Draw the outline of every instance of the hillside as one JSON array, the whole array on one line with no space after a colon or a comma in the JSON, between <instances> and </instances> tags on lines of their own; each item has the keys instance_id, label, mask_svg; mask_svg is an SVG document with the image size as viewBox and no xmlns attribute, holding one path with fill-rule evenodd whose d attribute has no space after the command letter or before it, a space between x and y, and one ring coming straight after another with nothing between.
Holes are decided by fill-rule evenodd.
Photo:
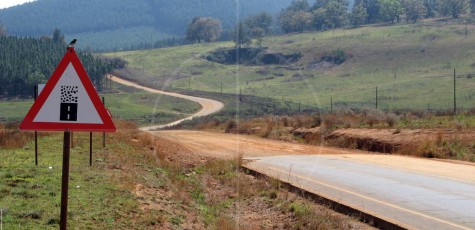
<instances>
[{"instance_id":1,"label":"hillside","mask_svg":"<svg viewBox=\"0 0 475 230\"><path fill-rule=\"evenodd\" d=\"M328 109L332 100L334 109L347 108L375 108L376 86L378 90L378 109L453 109L453 73L455 67L457 76L457 104L459 109L473 108L475 93L473 89L475 85L475 51L473 47L475 40L475 26L455 21L426 21L415 24L403 24L383 27L379 26L371 26L353 29L345 29L314 33L307 33L268 37L261 43L270 50L287 54L300 52L303 56L298 62L286 65L256 65L252 66L240 65L225 65L207 61L202 56L220 47L233 47L232 43L219 43L199 44L154 50L114 53L107 54L108 56L121 57L130 61L129 69L121 74L158 87L166 84L170 89L179 88L217 92L222 92L247 94L293 101ZM323 61L322 56L338 49L349 55L348 59L339 65Z\"/></svg>"},{"instance_id":2,"label":"hillside","mask_svg":"<svg viewBox=\"0 0 475 230\"><path fill-rule=\"evenodd\" d=\"M103 0L99 1L91 0L76 1L73 5L69 1L55 0L40 0L7 9L0 10L0 20L7 28L9 34L25 36L38 36L49 34L56 28L64 32L67 38L77 37L81 41L77 46L82 47L92 47L98 49L120 48L139 43L147 43L169 37L183 35L187 25L194 16L209 16L218 18L222 20L224 30L230 30L237 20L264 11L271 13L275 13L288 6L291 0L242 0L237 3L233 0Z\"/></svg>"}]
</instances>

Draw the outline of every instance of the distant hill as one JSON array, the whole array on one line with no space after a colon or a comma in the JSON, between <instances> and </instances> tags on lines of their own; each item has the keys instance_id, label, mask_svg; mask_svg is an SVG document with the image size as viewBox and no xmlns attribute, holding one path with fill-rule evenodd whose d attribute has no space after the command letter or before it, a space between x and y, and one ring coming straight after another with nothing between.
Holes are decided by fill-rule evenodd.
<instances>
[{"instance_id":1,"label":"distant hill","mask_svg":"<svg viewBox=\"0 0 475 230\"><path fill-rule=\"evenodd\" d=\"M166 90L187 89L212 92L236 93L289 101L322 108L349 111L348 109L362 110L375 107L376 87L378 96L378 108L385 110L401 110L405 109L422 110L440 110L453 108L453 75L456 68L457 80L457 105L460 111L474 108L475 96L475 33L471 24L466 25L462 20L451 21L427 20L413 24L400 24L389 26L368 26L351 29L343 29L265 37L261 42L262 47L268 47L265 53L280 53L287 55L298 53L302 55L297 62L285 64L269 65L242 64L238 66L208 61L207 56L226 47L234 47L233 42L222 42L190 45L143 51L121 52L105 54L109 57L119 57L128 60L128 68L117 73L147 85ZM246 54L240 53L240 59L246 58Z\"/></svg>"},{"instance_id":2,"label":"distant hill","mask_svg":"<svg viewBox=\"0 0 475 230\"><path fill-rule=\"evenodd\" d=\"M187 0L83 0L74 2L61 0L40 0L7 9L0 10L0 20L7 28L8 34L24 36L39 36L52 33L55 28L60 29L68 38L79 37L81 42L77 46L88 46L98 49L118 48L139 43L144 43L175 36L182 36L186 29L186 25L196 16L209 16L222 19L224 30L230 30L236 22L248 16L264 11L271 13L276 13L290 4L291 0Z\"/></svg>"}]
</instances>

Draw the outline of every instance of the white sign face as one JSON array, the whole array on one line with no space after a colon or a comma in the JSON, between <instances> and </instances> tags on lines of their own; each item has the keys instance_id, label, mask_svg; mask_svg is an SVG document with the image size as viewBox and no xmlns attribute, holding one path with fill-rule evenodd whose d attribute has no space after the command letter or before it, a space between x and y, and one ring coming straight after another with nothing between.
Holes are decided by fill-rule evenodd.
<instances>
[{"instance_id":1,"label":"white sign face","mask_svg":"<svg viewBox=\"0 0 475 230\"><path fill-rule=\"evenodd\" d=\"M86 91L76 71L71 62L69 64L53 90L36 116L33 121L36 122L72 123L87 124L104 124Z\"/></svg>"},{"instance_id":2,"label":"white sign face","mask_svg":"<svg viewBox=\"0 0 475 230\"><path fill-rule=\"evenodd\" d=\"M39 96L43 90L46 84L39 84L37 85L38 87L38 92L37 96Z\"/></svg>"}]
</instances>

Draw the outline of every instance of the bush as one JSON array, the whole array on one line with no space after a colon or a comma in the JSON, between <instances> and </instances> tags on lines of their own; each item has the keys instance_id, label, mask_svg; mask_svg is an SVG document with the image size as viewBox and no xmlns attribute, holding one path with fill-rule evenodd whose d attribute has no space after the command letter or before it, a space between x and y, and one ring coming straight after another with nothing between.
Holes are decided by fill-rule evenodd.
<instances>
[{"instance_id":1,"label":"bush","mask_svg":"<svg viewBox=\"0 0 475 230\"><path fill-rule=\"evenodd\" d=\"M343 63L344 62L348 59L353 57L353 54L349 52L347 52L341 49L336 49L338 50L332 50L332 51L328 53L324 53L321 58L322 61L325 61L333 63L338 65Z\"/></svg>"},{"instance_id":2,"label":"bush","mask_svg":"<svg viewBox=\"0 0 475 230\"><path fill-rule=\"evenodd\" d=\"M225 133L231 133L232 131L233 130L237 128L238 124L237 122L233 120L229 120L225 125Z\"/></svg>"},{"instance_id":3,"label":"bush","mask_svg":"<svg viewBox=\"0 0 475 230\"><path fill-rule=\"evenodd\" d=\"M387 113L385 119L386 117L386 122L388 125L388 126L392 128L393 127L397 124L399 119L398 116L393 113Z\"/></svg>"}]
</instances>

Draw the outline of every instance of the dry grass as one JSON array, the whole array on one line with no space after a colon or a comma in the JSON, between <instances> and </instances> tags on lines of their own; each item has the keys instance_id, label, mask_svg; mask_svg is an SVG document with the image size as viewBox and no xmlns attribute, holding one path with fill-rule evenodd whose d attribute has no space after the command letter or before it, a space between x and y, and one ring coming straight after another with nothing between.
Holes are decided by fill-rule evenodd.
<instances>
[{"instance_id":1,"label":"dry grass","mask_svg":"<svg viewBox=\"0 0 475 230\"><path fill-rule=\"evenodd\" d=\"M288 141L296 141L316 145L325 145L346 148L355 148L364 150L391 153L406 154L423 157L453 159L471 161L475 161L475 144L472 138L466 137L462 138L456 135L450 136L439 134L423 142L395 144L379 142L370 138L362 140L343 138L335 138L330 135L337 129L352 128L394 129L393 135L399 134L404 129L448 129L460 132L469 132L474 125L473 110L457 116L447 116L448 113L432 113L427 111L417 110L395 113L372 109L368 109L357 113L350 110L343 110L328 114L301 114L290 116L270 116L260 117L243 120L230 120L224 123L214 122L203 124L199 128L212 127L212 131L221 130L230 133L253 135L265 138Z\"/></svg>"},{"instance_id":2,"label":"dry grass","mask_svg":"<svg viewBox=\"0 0 475 230\"><path fill-rule=\"evenodd\" d=\"M218 218L215 225L215 229L224 230L231 230L240 229L236 226L238 225L231 219L227 217L223 216L222 216Z\"/></svg>"},{"instance_id":3,"label":"dry grass","mask_svg":"<svg viewBox=\"0 0 475 230\"><path fill-rule=\"evenodd\" d=\"M32 140L34 136L34 132L21 132L17 129L19 124L15 123L10 123L5 125L1 124L0 125L0 147L6 148L7 149L11 149L18 148L22 147Z\"/></svg>"}]
</instances>

